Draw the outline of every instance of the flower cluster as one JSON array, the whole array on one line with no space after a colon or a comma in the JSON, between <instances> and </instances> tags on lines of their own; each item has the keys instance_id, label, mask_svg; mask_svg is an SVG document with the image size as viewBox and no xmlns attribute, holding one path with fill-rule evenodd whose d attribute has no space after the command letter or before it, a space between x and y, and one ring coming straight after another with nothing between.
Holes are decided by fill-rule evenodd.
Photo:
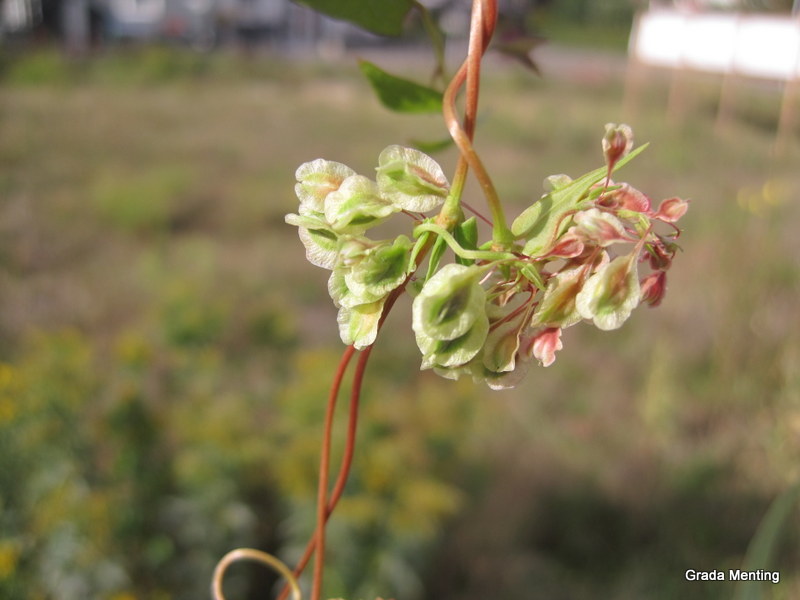
<instances>
[{"instance_id":1,"label":"flower cluster","mask_svg":"<svg viewBox=\"0 0 800 600\"><path fill-rule=\"evenodd\" d=\"M380 154L376 177L374 181L340 163L319 159L301 165L297 170L295 192L300 202L299 213L286 215L286 222L299 227L299 235L306 249L306 256L311 263L332 271L327 289L339 311L338 322L342 341L361 349L374 342L386 300L391 292L403 284L415 266L411 262L412 242L404 235L392 240L372 240L365 235L369 229L383 222L390 216L401 211L426 212L440 205L449 192L449 184L440 166L428 156L416 150L393 145L387 148Z\"/></svg>"},{"instance_id":2,"label":"flower cluster","mask_svg":"<svg viewBox=\"0 0 800 600\"><path fill-rule=\"evenodd\" d=\"M373 343L387 296L414 276L421 248L432 247L427 276L417 281L419 290L412 307L412 326L422 357L422 367L454 379L466 374L495 388L511 387L521 379L533 358L548 367L562 346L561 331L585 319L604 331L619 328L639 304L659 305L666 287L666 274L677 251L678 221L689 205L678 197L665 200L655 209L650 198L626 183L615 183L610 176L645 148L632 151L632 135L628 126L608 124L602 146L606 165L575 180L561 174L546 179L547 192L511 223L513 242L504 246L492 240L478 247L475 220L461 220L447 230L432 219L418 218L413 240L401 235L394 240L373 241L363 236L366 229L398 211L423 213L440 205L450 190L441 168L428 155L394 145L381 154L375 183L341 164L320 160L304 164L297 172L300 215L287 215L287 222L298 226L310 262L333 270L328 289L338 308L342 341L360 348ZM457 261L439 267L446 246L452 250ZM649 272L640 274L644 264Z\"/></svg>"}]
</instances>

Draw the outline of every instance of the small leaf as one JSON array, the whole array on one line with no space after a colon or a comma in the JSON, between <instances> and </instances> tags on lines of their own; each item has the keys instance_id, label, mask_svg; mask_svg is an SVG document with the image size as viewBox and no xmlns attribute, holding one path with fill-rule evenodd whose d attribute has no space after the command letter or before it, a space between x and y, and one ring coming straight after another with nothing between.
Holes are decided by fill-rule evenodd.
<instances>
[{"instance_id":1,"label":"small leaf","mask_svg":"<svg viewBox=\"0 0 800 600\"><path fill-rule=\"evenodd\" d=\"M454 237L461 247L467 250L477 250L478 235L477 222L476 217L473 217L461 223L454 229L453 234ZM467 259L456 256L456 262L460 264L469 266L475 262L473 259Z\"/></svg>"},{"instance_id":2,"label":"small leaf","mask_svg":"<svg viewBox=\"0 0 800 600\"><path fill-rule=\"evenodd\" d=\"M417 267L417 261L422 251L427 245L429 237L434 234L426 230L416 241L410 255L408 270L409 273L414 272Z\"/></svg>"},{"instance_id":3,"label":"small leaf","mask_svg":"<svg viewBox=\"0 0 800 600\"><path fill-rule=\"evenodd\" d=\"M524 66L537 74L541 76L540 70L531 55L536 48L545 42L544 38L524 35L519 35L513 38L497 42L492 45L492 49L497 51L518 61Z\"/></svg>"},{"instance_id":4,"label":"small leaf","mask_svg":"<svg viewBox=\"0 0 800 600\"><path fill-rule=\"evenodd\" d=\"M443 151L454 145L453 139L449 136L440 140L426 141L425 140L413 139L408 140L410 145L419 150L428 154L435 154Z\"/></svg>"},{"instance_id":5,"label":"small leaf","mask_svg":"<svg viewBox=\"0 0 800 600\"><path fill-rule=\"evenodd\" d=\"M427 273L426 274L425 281L429 280L437 271L442 257L447 247L445 239L439 236L437 236L430 254Z\"/></svg>"},{"instance_id":6,"label":"small leaf","mask_svg":"<svg viewBox=\"0 0 800 600\"><path fill-rule=\"evenodd\" d=\"M516 238L526 240L523 252L530 256L538 256L544 253L555 240L559 234L566 230L570 222L568 214L583 207L583 203L590 195L591 188L602 180L608 173L607 167L601 167L586 174L578 179L557 187L543 196L514 220L511 229ZM648 146L643 145L622 158L616 165L616 169L620 169ZM550 186L554 181L552 177L547 179Z\"/></svg>"},{"instance_id":7,"label":"small leaf","mask_svg":"<svg viewBox=\"0 0 800 600\"><path fill-rule=\"evenodd\" d=\"M444 33L438 23L437 19L434 18L430 10L417 0L414 0L414 5L420 13L423 26L427 33L433 47L436 63L434 75L434 79L439 78L444 79L445 65L445 48L446 38Z\"/></svg>"},{"instance_id":8,"label":"small leaf","mask_svg":"<svg viewBox=\"0 0 800 600\"><path fill-rule=\"evenodd\" d=\"M369 81L380 101L387 108L396 112L413 113L437 113L442 111L442 93L434 89L403 78L392 75L384 71L374 64L362 59L359 64L361 70Z\"/></svg>"},{"instance_id":9,"label":"small leaf","mask_svg":"<svg viewBox=\"0 0 800 600\"><path fill-rule=\"evenodd\" d=\"M367 30L380 35L394 36L402 34L405 17L414 4L412 0L295 0L295 1L334 18L348 21Z\"/></svg>"}]
</instances>

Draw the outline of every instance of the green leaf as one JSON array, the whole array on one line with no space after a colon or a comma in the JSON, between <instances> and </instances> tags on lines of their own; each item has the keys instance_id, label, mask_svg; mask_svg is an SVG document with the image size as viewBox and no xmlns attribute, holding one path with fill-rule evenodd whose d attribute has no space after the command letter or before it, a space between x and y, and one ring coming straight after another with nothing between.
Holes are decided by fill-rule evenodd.
<instances>
[{"instance_id":1,"label":"green leaf","mask_svg":"<svg viewBox=\"0 0 800 600\"><path fill-rule=\"evenodd\" d=\"M429 260L427 273L424 281L428 281L437 271L442 257L447 247L446 241L442 237L438 236L435 241L429 258Z\"/></svg>"},{"instance_id":2,"label":"green leaf","mask_svg":"<svg viewBox=\"0 0 800 600\"><path fill-rule=\"evenodd\" d=\"M334 18L348 21L367 30L381 35L394 36L402 34L405 17L414 4L413 0L294 0L297 2Z\"/></svg>"},{"instance_id":3,"label":"green leaf","mask_svg":"<svg viewBox=\"0 0 800 600\"><path fill-rule=\"evenodd\" d=\"M422 251L427 245L429 237L434 234L428 231L424 231L417 239L411 252L408 268L408 272L411 273L415 271L417 267L417 259Z\"/></svg>"},{"instance_id":4,"label":"green leaf","mask_svg":"<svg viewBox=\"0 0 800 600\"><path fill-rule=\"evenodd\" d=\"M478 235L477 222L476 217L471 218L459 224L453 231L453 236L462 248L469 250L477 250ZM474 260L456 256L456 262L467 266L474 264Z\"/></svg>"},{"instance_id":5,"label":"green leaf","mask_svg":"<svg viewBox=\"0 0 800 600\"><path fill-rule=\"evenodd\" d=\"M533 59L531 55L534 50L545 42L544 38L524 35L520 35L512 39L493 43L492 49L499 52L520 62L521 64L535 73L541 76L540 69Z\"/></svg>"},{"instance_id":6,"label":"green leaf","mask_svg":"<svg viewBox=\"0 0 800 600\"><path fill-rule=\"evenodd\" d=\"M429 36L434 52L436 59L436 66L434 76L434 81L438 78L445 79L445 48L446 38L437 21L426 7L417 0L414 0L414 5L420 13L423 26Z\"/></svg>"},{"instance_id":7,"label":"green leaf","mask_svg":"<svg viewBox=\"0 0 800 600\"><path fill-rule=\"evenodd\" d=\"M416 139L409 139L408 141L410 145L419 150L428 154L434 154L446 150L455 144L452 138L448 136L448 137L438 140L429 141Z\"/></svg>"},{"instance_id":8,"label":"green leaf","mask_svg":"<svg viewBox=\"0 0 800 600\"><path fill-rule=\"evenodd\" d=\"M568 213L580 208L583 202L589 195L591 188L605 177L608 169L604 166L588 173L576 180L570 182L547 193L517 217L512 224L511 229L516 238L526 240L523 252L530 256L540 256L569 224ZM646 144L633 151L618 162L616 168L621 168L648 146Z\"/></svg>"},{"instance_id":9,"label":"green leaf","mask_svg":"<svg viewBox=\"0 0 800 600\"><path fill-rule=\"evenodd\" d=\"M413 113L437 113L442 111L442 93L434 89L403 78L392 75L384 71L374 64L362 59L359 64L361 70L369 81L380 101L387 108L396 112Z\"/></svg>"}]
</instances>

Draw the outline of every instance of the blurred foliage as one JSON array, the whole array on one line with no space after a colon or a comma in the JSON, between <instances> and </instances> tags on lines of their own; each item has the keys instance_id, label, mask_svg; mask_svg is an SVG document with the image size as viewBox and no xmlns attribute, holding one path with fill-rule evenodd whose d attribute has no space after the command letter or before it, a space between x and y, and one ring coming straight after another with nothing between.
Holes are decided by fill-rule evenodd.
<instances>
[{"instance_id":1,"label":"blurred foliage","mask_svg":"<svg viewBox=\"0 0 800 600\"><path fill-rule=\"evenodd\" d=\"M295 207L293 172L299 163L319 157L334 158L367 172L378 149L441 129L440 118L391 116L379 107L354 69L225 56L191 58L155 49L108 56L68 67L46 54L6 58L0 108L0 546L0 598L143 598L205 598L215 561L236 545L257 546L294 561L313 526L316 473L325 395L338 358L335 317L325 293L325 273L307 266L295 234L282 218ZM595 163L604 122L625 119L650 147L626 178L657 195L678 194L693 200L666 301L610 335L575 328L555 366L534 371L518 390L498 393L417 373L419 359L410 333L390 316L368 368L353 478L330 526L329 594L349 598L448 599L730 598L735 585L685 582L686 568L738 568L771 501L800 478L800 288L798 136L782 158L770 154L780 97L766 86L742 87L737 118L715 134L716 82L697 81L681 122L665 118L666 84L655 77L642 93L635 113L622 115L620 82L578 77L544 81L498 66L483 89L479 149L512 216L540 195L542 178L553 173L581 174ZM764 588L764 598L785 599L800 596L798 514L793 512L774 556L782 583ZM269 574L237 565L225 582L230 598L257 598L275 582ZM344 389L334 441L340 454L348 408ZM137 52L150 52L176 67L138 63ZM442 164L454 163L453 149L442 154Z\"/></svg>"},{"instance_id":2,"label":"blurred foliage","mask_svg":"<svg viewBox=\"0 0 800 600\"><path fill-rule=\"evenodd\" d=\"M610 0L602 2L593 2L589 0L552 0L538 3L536 8L528 13L527 24L531 29L544 37L548 41L569 46L599 48L621 52L626 50L635 11L636 3L631 0Z\"/></svg>"}]
</instances>

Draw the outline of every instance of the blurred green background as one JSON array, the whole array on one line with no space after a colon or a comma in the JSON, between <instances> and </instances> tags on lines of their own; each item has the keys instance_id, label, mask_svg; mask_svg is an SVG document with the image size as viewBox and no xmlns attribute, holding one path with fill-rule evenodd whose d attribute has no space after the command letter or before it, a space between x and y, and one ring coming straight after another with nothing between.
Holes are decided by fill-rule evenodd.
<instances>
[{"instance_id":1,"label":"blurred green background","mask_svg":"<svg viewBox=\"0 0 800 600\"><path fill-rule=\"evenodd\" d=\"M341 348L324 271L311 266L284 214L296 210L293 171L304 161L324 156L369 175L385 145L446 136L440 118L392 115L380 107L352 63L291 62L271 56L207 55L156 47L110 52L76 64L47 49L3 61L0 95L0 598L11 599L176 600L207 597L214 563L233 546L255 546L295 561L313 526L317 460L325 397ZM624 69L568 68L554 52L540 59L544 79L492 58L483 90L477 143L512 217L540 196L542 178L553 173L581 174L601 164L600 140L605 122L625 120L651 148L622 175L656 200L676 195L692 200L666 300L655 310L641 308L621 330L604 334L584 325L569 329L555 365L534 369L517 389L503 393L418 372L419 358L409 327L409 302L401 300L383 331L368 370L355 471L329 531L328 596L369 600L379 595L400 600L732 598L736 584L686 582L684 571L739 568L761 519L775 497L800 479L800 208L800 142L795 131L783 155L772 154L781 90L740 84L735 118L715 132L719 81L693 75L682 115L666 116L670 79L653 73L624 113ZM762 584L765 599L800 598L798 514L785 522L772 568L781 570L781 584ZM256 566L236 565L225 583L229 598L264 598L275 580ZM436 156L450 173L456 160L452 150ZM428 63L406 66L423 78Z\"/></svg>"}]
</instances>

